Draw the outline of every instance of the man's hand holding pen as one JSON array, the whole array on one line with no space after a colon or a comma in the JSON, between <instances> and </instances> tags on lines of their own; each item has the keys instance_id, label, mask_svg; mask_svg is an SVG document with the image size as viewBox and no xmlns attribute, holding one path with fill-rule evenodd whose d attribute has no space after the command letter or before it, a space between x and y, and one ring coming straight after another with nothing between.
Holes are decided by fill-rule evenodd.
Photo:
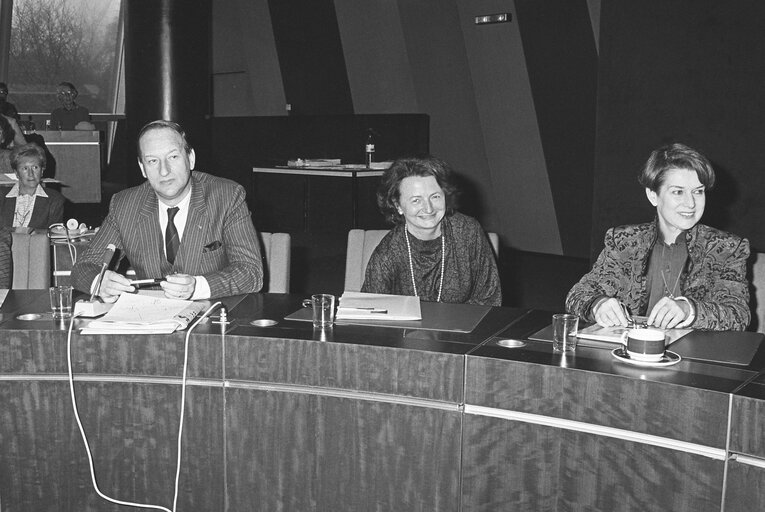
<instances>
[{"instance_id":1,"label":"man's hand holding pen","mask_svg":"<svg viewBox=\"0 0 765 512\"><path fill-rule=\"evenodd\" d=\"M163 290L166 297L185 300L191 298L195 290L196 280L193 276L185 274L173 274L169 275L164 278L155 278L131 280L116 272L107 270L104 275L101 285L99 294L104 302L114 302L121 293L135 293L139 287L146 286L159 285Z\"/></svg>"}]
</instances>

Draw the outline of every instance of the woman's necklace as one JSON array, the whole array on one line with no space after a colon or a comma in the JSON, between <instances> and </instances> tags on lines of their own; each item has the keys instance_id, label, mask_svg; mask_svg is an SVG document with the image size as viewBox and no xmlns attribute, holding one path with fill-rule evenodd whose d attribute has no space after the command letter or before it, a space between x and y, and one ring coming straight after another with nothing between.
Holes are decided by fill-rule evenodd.
<instances>
[{"instance_id":1,"label":"woman's necklace","mask_svg":"<svg viewBox=\"0 0 765 512\"><path fill-rule=\"evenodd\" d=\"M404 225L405 238L407 246L409 264L414 294L417 298L419 296L417 291L414 274L412 254L407 228ZM441 241L442 254L441 261L441 272L438 295L436 302L440 302L442 291L444 278L445 258L445 234L442 228Z\"/></svg>"},{"instance_id":2,"label":"woman's necklace","mask_svg":"<svg viewBox=\"0 0 765 512\"><path fill-rule=\"evenodd\" d=\"M663 267L665 259L665 254L666 244L662 241L662 268L660 272L665 288L669 298L672 299L676 298L675 297L674 293L677 286L682 273L679 269L678 275L673 286L671 290L668 285L664 274L665 274ZM671 258L670 260L670 277L671 275Z\"/></svg>"}]
</instances>

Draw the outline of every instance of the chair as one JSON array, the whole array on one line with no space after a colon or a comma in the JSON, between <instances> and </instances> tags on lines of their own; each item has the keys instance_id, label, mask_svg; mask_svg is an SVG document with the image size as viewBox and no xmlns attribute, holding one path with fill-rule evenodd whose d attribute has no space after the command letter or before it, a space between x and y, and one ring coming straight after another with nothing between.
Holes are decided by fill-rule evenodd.
<instances>
[{"instance_id":1,"label":"chair","mask_svg":"<svg viewBox=\"0 0 765 512\"><path fill-rule=\"evenodd\" d=\"M272 293L286 293L289 291L290 275L291 253L291 238L289 234L285 233L271 233L261 232L260 235L262 243L262 255L264 263L265 279L268 288L263 290Z\"/></svg>"},{"instance_id":2,"label":"chair","mask_svg":"<svg viewBox=\"0 0 765 512\"><path fill-rule=\"evenodd\" d=\"M349 231L347 248L344 291L360 291L364 280L367 265L374 250L389 230L371 230L353 229ZM487 234L494 251L495 258L498 258L499 252L499 244L498 235L492 231Z\"/></svg>"},{"instance_id":3,"label":"chair","mask_svg":"<svg viewBox=\"0 0 765 512\"><path fill-rule=\"evenodd\" d=\"M31 233L12 232L12 249L13 268L12 289L44 289L49 287L51 274L50 263L50 242L46 233Z\"/></svg>"}]
</instances>

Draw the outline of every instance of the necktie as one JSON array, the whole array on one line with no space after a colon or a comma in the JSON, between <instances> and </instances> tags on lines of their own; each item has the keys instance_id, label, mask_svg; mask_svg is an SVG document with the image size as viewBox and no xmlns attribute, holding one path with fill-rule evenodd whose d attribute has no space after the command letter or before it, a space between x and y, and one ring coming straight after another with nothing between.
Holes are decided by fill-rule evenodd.
<instances>
[{"instance_id":1,"label":"necktie","mask_svg":"<svg viewBox=\"0 0 765 512\"><path fill-rule=\"evenodd\" d=\"M168 220L165 235L166 257L169 263L173 264L179 248L180 242L178 233L173 219L179 210L178 207L167 208Z\"/></svg>"}]
</instances>

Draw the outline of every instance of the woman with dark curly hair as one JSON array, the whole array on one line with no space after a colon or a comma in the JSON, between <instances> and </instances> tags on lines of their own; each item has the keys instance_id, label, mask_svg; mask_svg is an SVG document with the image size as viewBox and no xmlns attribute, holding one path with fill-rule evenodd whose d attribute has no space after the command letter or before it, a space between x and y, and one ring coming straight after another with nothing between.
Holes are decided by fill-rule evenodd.
<instances>
[{"instance_id":1,"label":"woman with dark curly hair","mask_svg":"<svg viewBox=\"0 0 765 512\"><path fill-rule=\"evenodd\" d=\"M452 182L452 174L447 164L438 158L421 158L399 159L384 173L377 195L378 205L388 221L394 224L394 228L382 239L370 258L362 288L363 292L418 296L423 301L491 305L501 305L502 296L496 261L486 234L476 220L454 210L456 189Z\"/></svg>"},{"instance_id":2,"label":"woman with dark curly hair","mask_svg":"<svg viewBox=\"0 0 765 512\"><path fill-rule=\"evenodd\" d=\"M626 310L632 315L647 316L648 324L663 328L690 328L721 330L745 330L750 320L748 281L746 275L746 262L750 253L749 243L746 239L699 223L705 208L706 192L714 186L715 174L710 162L701 154L685 145L677 143L662 147L652 152L641 172L639 181L657 214L653 222L612 228L606 232L604 248L591 270L570 291L566 300L566 309L588 321L593 321L603 326L628 326Z\"/></svg>"}]
</instances>

